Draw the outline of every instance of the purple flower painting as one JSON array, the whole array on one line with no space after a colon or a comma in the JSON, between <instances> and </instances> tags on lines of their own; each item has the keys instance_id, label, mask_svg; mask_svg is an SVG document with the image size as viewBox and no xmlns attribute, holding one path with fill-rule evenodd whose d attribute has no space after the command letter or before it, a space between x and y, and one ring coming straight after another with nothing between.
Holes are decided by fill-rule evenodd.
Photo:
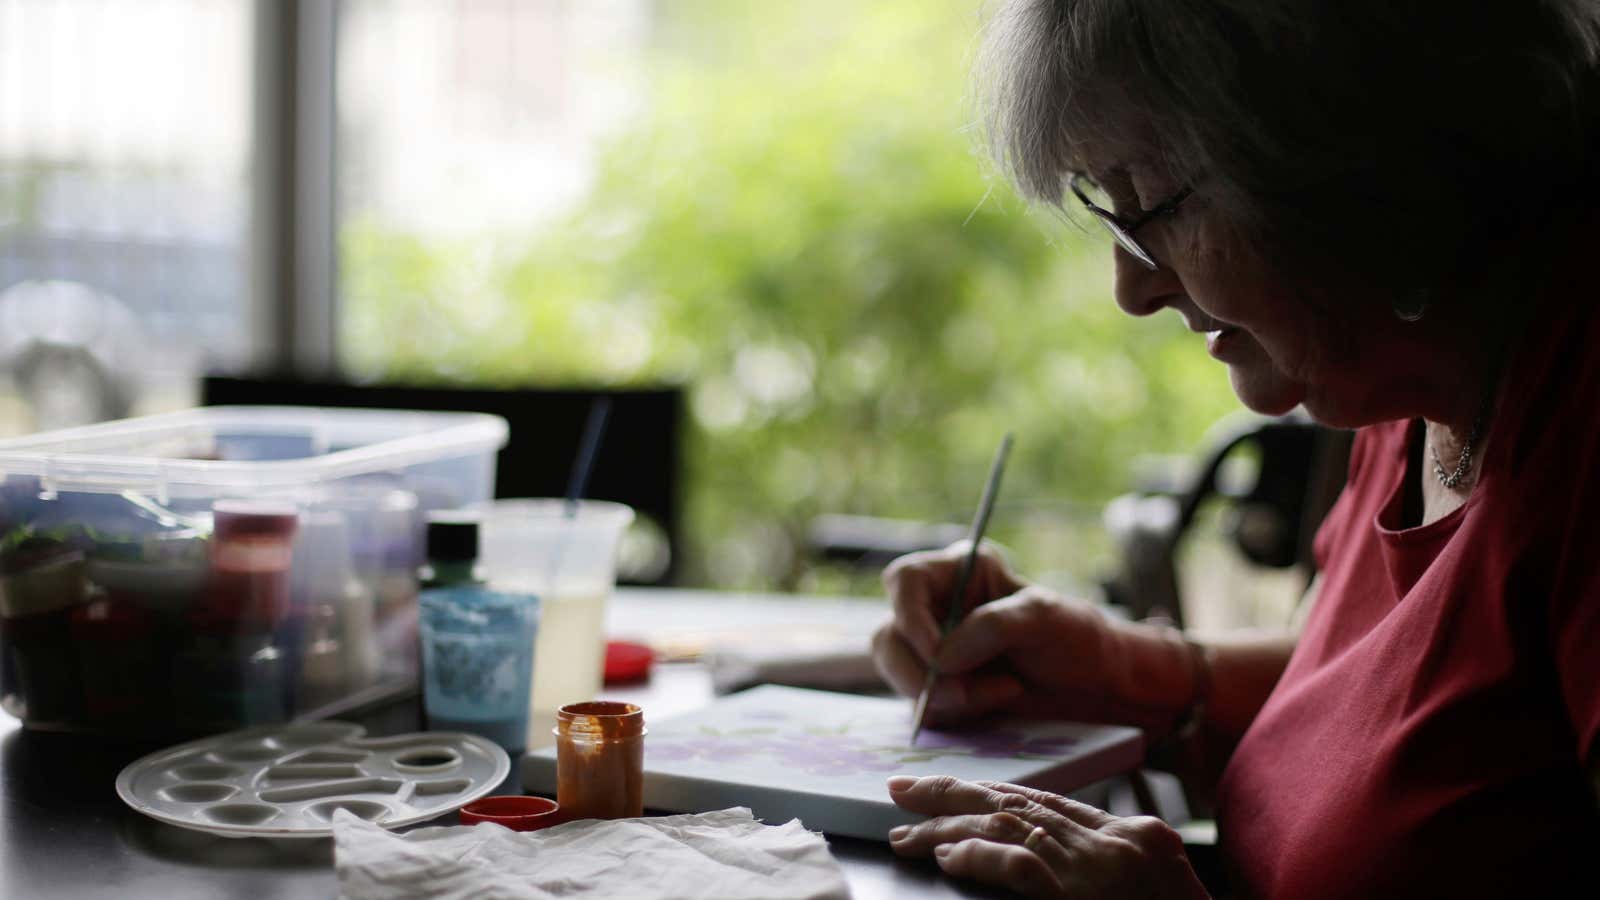
<instances>
[{"instance_id":1,"label":"purple flower painting","mask_svg":"<svg viewBox=\"0 0 1600 900\"><path fill-rule=\"evenodd\" d=\"M1018 730L998 729L994 730L950 731L927 729L919 733L915 746L919 750L960 750L981 758L998 758L1060 755L1078 742L1075 737L1064 735L1031 737Z\"/></svg>"},{"instance_id":2,"label":"purple flower painting","mask_svg":"<svg viewBox=\"0 0 1600 900\"><path fill-rule=\"evenodd\" d=\"M907 764L954 756L995 759L1050 759L1064 755L1078 740L1068 735L1031 736L1017 729L954 731L925 730L913 746L906 745L906 723L898 720L847 721L834 725L797 728L784 714L750 711L739 717L752 726L723 728L701 725L697 733L655 737L646 744L647 761L654 763L690 761L725 764L757 757L771 758L787 769L813 775L845 775L895 772Z\"/></svg>"},{"instance_id":3,"label":"purple flower painting","mask_svg":"<svg viewBox=\"0 0 1600 900\"><path fill-rule=\"evenodd\" d=\"M897 768L895 759L880 754L880 750L851 739L816 736L798 736L774 741L774 754L784 764L808 773L821 775L866 772L890 772Z\"/></svg>"},{"instance_id":4,"label":"purple flower painting","mask_svg":"<svg viewBox=\"0 0 1600 900\"><path fill-rule=\"evenodd\" d=\"M1143 746L1137 730L1059 720L998 717L968 726L925 729L913 741L912 703L902 698L875 697L763 684L716 700L711 705L653 723L644 742L645 802L664 811L746 807L769 823L795 819L814 831L881 841L889 830L911 817L894 803L885 782L893 776L944 776L1073 790L1139 764ZM530 788L556 782L554 751L541 749L530 757Z\"/></svg>"},{"instance_id":5,"label":"purple flower painting","mask_svg":"<svg viewBox=\"0 0 1600 900\"><path fill-rule=\"evenodd\" d=\"M810 774L829 775L894 771L897 761L894 756L882 754L882 749L845 735L822 735L796 734L776 736L702 735L688 738L657 740L646 745L647 759L652 762L681 761L695 759L711 762L729 762L762 755L773 757L786 767Z\"/></svg>"}]
</instances>

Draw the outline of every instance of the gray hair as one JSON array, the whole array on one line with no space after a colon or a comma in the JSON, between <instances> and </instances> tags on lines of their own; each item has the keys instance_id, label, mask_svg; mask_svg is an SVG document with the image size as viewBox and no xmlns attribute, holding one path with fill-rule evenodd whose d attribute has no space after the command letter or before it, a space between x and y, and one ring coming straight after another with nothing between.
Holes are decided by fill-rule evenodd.
<instances>
[{"instance_id":1,"label":"gray hair","mask_svg":"<svg viewBox=\"0 0 1600 900\"><path fill-rule=\"evenodd\" d=\"M1380 277L1450 271L1488 240L1531 234L1564 210L1576 216L1597 194L1596 134L1600 121L1600 0L1007 0L990 18L979 66L991 152L1028 198L1060 205L1065 174L1080 167L1082 147L1096 141L1148 148L1180 183L1202 183L1207 196L1244 234L1313 259L1338 260Z\"/></svg>"}]
</instances>

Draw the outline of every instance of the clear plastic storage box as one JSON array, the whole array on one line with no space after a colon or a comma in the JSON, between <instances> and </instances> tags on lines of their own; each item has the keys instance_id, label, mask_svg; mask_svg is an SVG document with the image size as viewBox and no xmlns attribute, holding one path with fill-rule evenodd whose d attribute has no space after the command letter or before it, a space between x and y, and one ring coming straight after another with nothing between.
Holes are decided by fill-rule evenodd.
<instances>
[{"instance_id":1,"label":"clear plastic storage box","mask_svg":"<svg viewBox=\"0 0 1600 900\"><path fill-rule=\"evenodd\" d=\"M493 494L495 455L508 436L504 419L483 414L270 407L213 407L0 441L0 702L30 727L161 738L206 733L343 709L415 686L418 670L416 597L425 512L487 501Z\"/></svg>"}]
</instances>

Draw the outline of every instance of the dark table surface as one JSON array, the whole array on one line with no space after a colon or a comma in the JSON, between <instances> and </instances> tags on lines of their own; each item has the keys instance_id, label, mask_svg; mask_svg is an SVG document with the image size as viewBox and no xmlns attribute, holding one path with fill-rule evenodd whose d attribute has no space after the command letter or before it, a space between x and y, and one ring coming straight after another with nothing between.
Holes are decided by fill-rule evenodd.
<instances>
[{"instance_id":1,"label":"dark table surface","mask_svg":"<svg viewBox=\"0 0 1600 900\"><path fill-rule=\"evenodd\" d=\"M160 746L110 744L86 737L25 731L14 718L5 717L0 726L0 898L92 897L157 898L168 900L227 897L274 898L333 897L337 892L331 839L225 838L163 824L127 808L114 791L115 777L125 765ZM856 898L991 896L944 880L930 863L898 860L883 843L830 837L830 846L843 868ZM365 724L372 735L419 730L417 705L411 701L352 719ZM514 771L496 793L522 793ZM453 812L425 824L455 825Z\"/></svg>"},{"instance_id":2,"label":"dark table surface","mask_svg":"<svg viewBox=\"0 0 1600 900\"><path fill-rule=\"evenodd\" d=\"M160 823L126 807L115 792L115 778L123 766L162 746L120 744L82 736L33 732L23 729L16 719L0 712L0 898L106 897L175 899L186 898L248 897L252 900L337 896L331 839L224 838ZM898 860L884 843L844 838L828 839L857 898L996 896L989 892L946 880L930 862ZM605 694L637 702L661 713L701 704L710 698L710 674L696 663L661 666L649 685ZM377 735L421 730L419 706L414 700L396 703L352 719ZM522 793L514 770L498 793ZM618 597L624 614L632 603L649 602L638 595ZM453 812L426 824L455 825Z\"/></svg>"}]
</instances>

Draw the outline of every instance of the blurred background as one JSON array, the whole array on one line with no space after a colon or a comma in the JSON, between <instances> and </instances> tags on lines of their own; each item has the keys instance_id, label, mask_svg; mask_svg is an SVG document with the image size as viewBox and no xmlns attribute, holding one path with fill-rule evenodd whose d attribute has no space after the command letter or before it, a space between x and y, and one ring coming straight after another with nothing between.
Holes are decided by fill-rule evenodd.
<instances>
[{"instance_id":1,"label":"blurred background","mask_svg":"<svg viewBox=\"0 0 1600 900\"><path fill-rule=\"evenodd\" d=\"M1025 208L978 154L969 76L981 9L973 0L0 0L0 429L11 434L196 404L202 376L267 373L359 383L590 390L669 387L681 391L682 540L673 579L693 586L874 594L876 571L827 550L861 521L966 524L1001 433L1020 435L992 530L1031 575L1082 591L1116 564L1103 513L1111 498L1182 475L1236 405L1222 369L1173 315L1133 321L1111 302L1110 243L1062 217ZM1221 513L1205 514L1183 553L1186 592L1210 597L1198 624L1281 623L1298 573L1244 584L1238 550L1218 536ZM670 450L639 439L627 449L640 461Z\"/></svg>"}]
</instances>

